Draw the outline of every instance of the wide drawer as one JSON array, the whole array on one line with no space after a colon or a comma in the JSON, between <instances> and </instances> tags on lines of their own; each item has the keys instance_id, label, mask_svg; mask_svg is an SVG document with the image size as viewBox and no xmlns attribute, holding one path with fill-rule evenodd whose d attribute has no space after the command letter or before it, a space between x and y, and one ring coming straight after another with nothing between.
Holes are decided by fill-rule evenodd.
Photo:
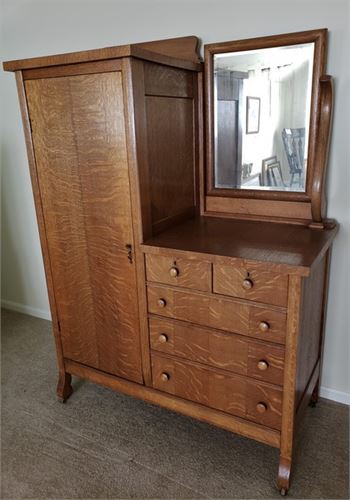
<instances>
[{"instance_id":1,"label":"wide drawer","mask_svg":"<svg viewBox=\"0 0 350 500\"><path fill-rule=\"evenodd\" d=\"M149 312L166 317L194 323L202 326L214 328L250 336L279 343L285 343L286 313L265 307L252 305L241 301L236 301L213 295L190 292L154 285L148 285L147 290Z\"/></svg>"},{"instance_id":2,"label":"wide drawer","mask_svg":"<svg viewBox=\"0 0 350 500\"><path fill-rule=\"evenodd\" d=\"M256 342L240 336L200 327L187 323L153 317L149 319L151 349L193 361L234 372L278 385L283 385L284 349L273 345Z\"/></svg>"},{"instance_id":3,"label":"wide drawer","mask_svg":"<svg viewBox=\"0 0 350 500\"><path fill-rule=\"evenodd\" d=\"M211 291L211 262L192 260L174 257L149 254L146 254L145 258L146 264L146 276L148 281L166 284L203 291Z\"/></svg>"},{"instance_id":4,"label":"wide drawer","mask_svg":"<svg viewBox=\"0 0 350 500\"><path fill-rule=\"evenodd\" d=\"M243 262L233 265L228 265L214 264L213 269L213 289L214 293L226 295L279 306L287 306L288 292L288 275L285 275L272 272L259 263L248 266Z\"/></svg>"},{"instance_id":5,"label":"wide drawer","mask_svg":"<svg viewBox=\"0 0 350 500\"><path fill-rule=\"evenodd\" d=\"M199 366L189 362L179 361L170 357L165 357L152 353L152 371L153 387L160 390L204 405L213 408L277 429L281 429L282 389L259 382L252 381L245 377L230 374Z\"/></svg>"}]
</instances>

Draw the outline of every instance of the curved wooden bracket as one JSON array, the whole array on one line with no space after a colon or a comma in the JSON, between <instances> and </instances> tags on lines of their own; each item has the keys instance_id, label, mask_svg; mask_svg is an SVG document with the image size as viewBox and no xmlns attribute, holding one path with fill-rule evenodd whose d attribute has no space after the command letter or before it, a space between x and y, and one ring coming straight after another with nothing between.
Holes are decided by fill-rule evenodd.
<instances>
[{"instance_id":1,"label":"curved wooden bracket","mask_svg":"<svg viewBox=\"0 0 350 500\"><path fill-rule=\"evenodd\" d=\"M332 117L333 99L333 86L332 77L328 75L323 75L320 79L320 117L317 125L316 140L316 148L314 164L314 171L311 195L311 207L313 227L319 227L323 228L323 218L325 214L325 209L326 205L325 198L325 177L328 158L329 144Z\"/></svg>"}]
</instances>

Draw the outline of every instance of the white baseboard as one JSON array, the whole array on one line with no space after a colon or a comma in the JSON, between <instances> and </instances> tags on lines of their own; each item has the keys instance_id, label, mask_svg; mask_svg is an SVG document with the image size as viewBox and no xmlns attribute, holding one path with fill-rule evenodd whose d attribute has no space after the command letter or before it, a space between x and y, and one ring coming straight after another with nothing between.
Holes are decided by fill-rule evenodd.
<instances>
[{"instance_id":1,"label":"white baseboard","mask_svg":"<svg viewBox=\"0 0 350 500\"><path fill-rule=\"evenodd\" d=\"M320 396L323 398L327 399L341 403L348 405L350 405L350 394L345 392L339 391L321 386L320 391Z\"/></svg>"},{"instance_id":2,"label":"white baseboard","mask_svg":"<svg viewBox=\"0 0 350 500\"><path fill-rule=\"evenodd\" d=\"M22 304L17 303L12 301L2 300L1 304L3 308L8 309L40 318L51 321L51 316L50 311L32 307ZM350 394L345 392L339 391L325 387L321 386L320 391L320 395L321 397L348 405L350 405Z\"/></svg>"},{"instance_id":3,"label":"white baseboard","mask_svg":"<svg viewBox=\"0 0 350 500\"><path fill-rule=\"evenodd\" d=\"M49 310L45 310L18 303L11 301L5 300L1 300L1 305L3 308L26 314L43 319L51 321L51 314Z\"/></svg>"}]
</instances>

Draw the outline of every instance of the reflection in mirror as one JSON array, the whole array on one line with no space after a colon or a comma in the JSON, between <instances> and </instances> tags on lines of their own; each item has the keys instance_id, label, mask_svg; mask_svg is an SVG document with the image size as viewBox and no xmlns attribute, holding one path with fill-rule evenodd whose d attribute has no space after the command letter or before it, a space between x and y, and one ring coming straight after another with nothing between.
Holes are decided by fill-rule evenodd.
<instances>
[{"instance_id":1,"label":"reflection in mirror","mask_svg":"<svg viewBox=\"0 0 350 500\"><path fill-rule=\"evenodd\" d=\"M282 47L218 54L214 54L214 114L215 166L215 187L287 191L305 191L312 79L314 43L309 43Z\"/></svg>"}]
</instances>

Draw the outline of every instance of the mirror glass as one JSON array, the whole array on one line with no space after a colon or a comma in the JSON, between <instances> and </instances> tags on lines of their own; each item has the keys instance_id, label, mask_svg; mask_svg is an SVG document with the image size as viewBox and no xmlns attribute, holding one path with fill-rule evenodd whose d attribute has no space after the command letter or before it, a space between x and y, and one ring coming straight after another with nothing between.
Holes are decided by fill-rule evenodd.
<instances>
[{"instance_id":1,"label":"mirror glass","mask_svg":"<svg viewBox=\"0 0 350 500\"><path fill-rule=\"evenodd\" d=\"M214 134L215 188L249 189L281 191L305 191L313 65L314 43L303 44L238 52L214 54Z\"/></svg>"}]
</instances>

